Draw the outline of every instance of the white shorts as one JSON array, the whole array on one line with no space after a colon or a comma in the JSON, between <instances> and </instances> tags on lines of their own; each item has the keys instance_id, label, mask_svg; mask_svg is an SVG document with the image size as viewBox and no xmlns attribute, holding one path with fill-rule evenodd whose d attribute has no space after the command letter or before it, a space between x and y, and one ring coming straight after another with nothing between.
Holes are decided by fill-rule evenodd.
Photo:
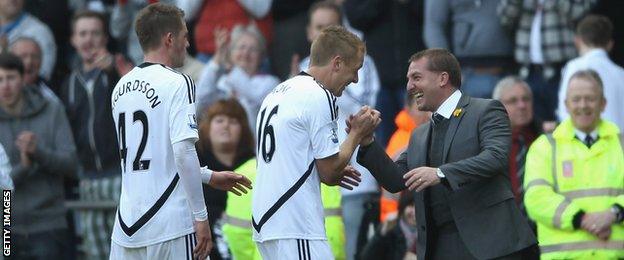
<instances>
[{"instance_id":1,"label":"white shorts","mask_svg":"<svg viewBox=\"0 0 624 260\"><path fill-rule=\"evenodd\" d=\"M110 260L152 260L168 259L193 260L193 250L197 243L195 233L193 233L170 240L148 246L135 248L129 248L121 246L112 241L111 244Z\"/></svg>"},{"instance_id":2,"label":"white shorts","mask_svg":"<svg viewBox=\"0 0 624 260\"><path fill-rule=\"evenodd\" d=\"M261 242L256 242L261 255L263 259L268 260L333 260L334 256L328 243L326 240L316 240L294 239L277 239Z\"/></svg>"}]
</instances>

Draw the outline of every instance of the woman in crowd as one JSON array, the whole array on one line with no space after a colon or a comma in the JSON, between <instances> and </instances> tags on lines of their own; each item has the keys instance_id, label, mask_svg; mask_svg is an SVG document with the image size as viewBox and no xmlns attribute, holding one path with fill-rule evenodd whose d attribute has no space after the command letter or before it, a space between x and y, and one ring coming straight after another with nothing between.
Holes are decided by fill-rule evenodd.
<instances>
[{"instance_id":1,"label":"woman in crowd","mask_svg":"<svg viewBox=\"0 0 624 260\"><path fill-rule=\"evenodd\" d=\"M243 106L247 114L250 127L254 128L257 114L264 97L279 83L279 79L273 75L258 73L266 48L265 41L262 35L254 25L245 26L239 25L234 27L228 38L228 32L221 28L215 29L215 40L217 48L215 55L205 67L198 83L198 107L201 108L212 103L215 99L235 97Z\"/></svg>"},{"instance_id":2,"label":"woman in crowd","mask_svg":"<svg viewBox=\"0 0 624 260\"><path fill-rule=\"evenodd\" d=\"M199 130L199 134L200 140L197 148L201 166L206 166L215 171L232 171L248 160L254 157L254 145L252 133L249 126L245 110L242 106L236 99L231 98L216 101L200 113ZM228 252L227 245L223 242L220 221L226 206L227 195L226 191L216 190L204 184L204 194L215 244L210 257L212 259L222 259L221 256L225 257Z\"/></svg>"}]
</instances>

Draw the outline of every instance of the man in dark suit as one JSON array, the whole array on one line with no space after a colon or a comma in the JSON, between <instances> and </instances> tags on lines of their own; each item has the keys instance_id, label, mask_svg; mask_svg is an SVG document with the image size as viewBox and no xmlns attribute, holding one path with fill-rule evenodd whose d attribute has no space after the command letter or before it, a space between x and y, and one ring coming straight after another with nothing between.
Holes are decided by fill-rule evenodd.
<instances>
[{"instance_id":1,"label":"man in dark suit","mask_svg":"<svg viewBox=\"0 0 624 260\"><path fill-rule=\"evenodd\" d=\"M419 110L434 112L431 122L422 125L413 131L408 148L395 163L387 156L382 148L373 141L373 136L363 139L357 161L370 170L381 185L392 193L407 189L414 191L418 233L417 253L419 259L521 259L522 251L536 244L535 237L515 204L507 174L508 154L510 143L510 131L509 120L503 105L498 101L467 97L460 92L461 74L459 63L453 55L444 49L429 49L417 53L411 57L408 72L407 94L415 96Z\"/></svg>"}]
</instances>

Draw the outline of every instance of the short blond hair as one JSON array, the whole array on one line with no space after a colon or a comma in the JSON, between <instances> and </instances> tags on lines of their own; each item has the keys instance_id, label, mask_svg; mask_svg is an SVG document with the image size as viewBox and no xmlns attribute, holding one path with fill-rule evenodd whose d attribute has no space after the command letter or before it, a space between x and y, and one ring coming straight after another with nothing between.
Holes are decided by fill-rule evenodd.
<instances>
[{"instance_id":1,"label":"short blond hair","mask_svg":"<svg viewBox=\"0 0 624 260\"><path fill-rule=\"evenodd\" d=\"M341 26L334 25L326 28L322 31L312 43L310 51L310 66L323 66L329 63L335 56L342 56L347 64L353 64L359 54L363 54L366 50L364 43L358 37Z\"/></svg>"}]
</instances>

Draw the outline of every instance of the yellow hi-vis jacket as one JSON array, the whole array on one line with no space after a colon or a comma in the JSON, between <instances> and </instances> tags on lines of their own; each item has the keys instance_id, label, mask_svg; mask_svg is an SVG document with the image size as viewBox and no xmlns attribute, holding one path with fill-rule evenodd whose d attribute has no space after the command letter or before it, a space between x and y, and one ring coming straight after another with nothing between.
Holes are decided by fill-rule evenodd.
<instances>
[{"instance_id":1,"label":"yellow hi-vis jacket","mask_svg":"<svg viewBox=\"0 0 624 260\"><path fill-rule=\"evenodd\" d=\"M325 222L325 227L329 245L336 260L342 260L346 259L344 221L343 223L341 208L341 195L339 186L328 186L324 184L321 184L321 192L322 202L324 206Z\"/></svg>"},{"instance_id":2,"label":"yellow hi-vis jacket","mask_svg":"<svg viewBox=\"0 0 624 260\"><path fill-rule=\"evenodd\" d=\"M255 243L252 238L253 233L251 221L251 206L252 198L251 191L241 196L229 195L227 199L226 209L224 219L223 232L231 252L234 260L257 260L262 259ZM254 183L256 174L256 159L252 158L237 168L234 172L244 175Z\"/></svg>"},{"instance_id":3,"label":"yellow hi-vis jacket","mask_svg":"<svg viewBox=\"0 0 624 260\"><path fill-rule=\"evenodd\" d=\"M251 221L251 207L252 197L250 192L241 196L228 196L225 213L223 231L234 259L261 259L260 255L255 243L252 239L253 232ZM331 187L321 183L321 194L325 212L325 225L328 241L336 260L346 259L345 244L344 225L341 213L341 194L338 186ZM249 160L237 168L235 172L243 175L255 183L256 171L256 159L254 158Z\"/></svg>"},{"instance_id":4,"label":"yellow hi-vis jacket","mask_svg":"<svg viewBox=\"0 0 624 260\"><path fill-rule=\"evenodd\" d=\"M590 148L576 138L572 122L568 119L561 123L553 132L551 141L546 135L540 136L531 146L526 157L525 170L525 192L524 201L529 217L537 222L541 259L613 259L624 258L624 224L620 223L613 224L610 238L606 241L602 241L590 233L582 229L573 229L573 217L582 210L587 213L607 210L615 204L624 205L624 155L619 138L619 130L615 124L602 120L597 128L599 138ZM555 144L554 154L551 142Z\"/></svg>"}]
</instances>

